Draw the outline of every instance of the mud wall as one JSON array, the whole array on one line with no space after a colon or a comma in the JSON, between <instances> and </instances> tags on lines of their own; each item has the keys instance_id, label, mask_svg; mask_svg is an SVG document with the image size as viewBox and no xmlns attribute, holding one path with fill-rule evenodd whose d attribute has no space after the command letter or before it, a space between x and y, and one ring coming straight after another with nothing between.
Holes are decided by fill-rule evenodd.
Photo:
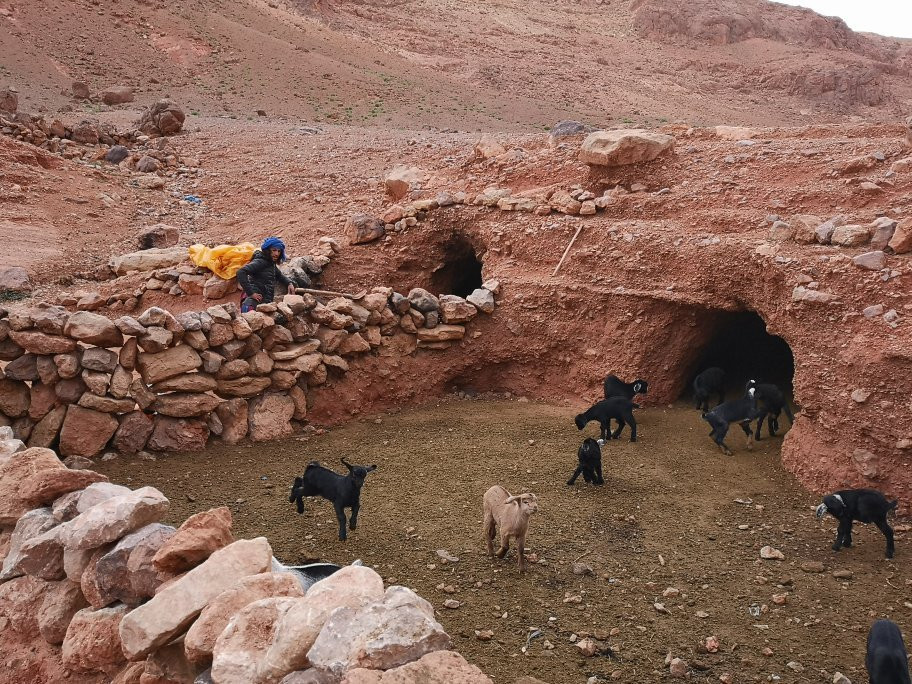
<instances>
[{"instance_id":1,"label":"mud wall","mask_svg":"<svg viewBox=\"0 0 912 684\"><path fill-rule=\"evenodd\" d=\"M786 341L794 362L794 401L801 412L783 442L782 463L809 488L815 491L870 485L900 499L905 513L912 501L912 409L907 388L912 384L912 334L905 318L912 304L903 283L912 273L909 254L881 253L886 268L871 270L860 266L856 253L870 248L865 242L855 247L799 243L793 229L783 238L772 229L753 236L687 232L670 221L617 220L576 216L544 216L468 205L435 210L407 233L374 245L350 249L334 261L333 282L346 283L369 257L371 276L383 280L407 276L419 283L447 264L449 243L470 243L483 266L483 277L501 281L505 289L494 316L480 323L472 338L459 342L464 353L447 355L446 365L404 358L393 383L362 382L354 393L342 385L333 388L344 404L381 408L457 387L500 390L548 400L564 398L578 406L598 398L602 377L611 371L629 380L641 376L651 382L646 404L665 404L686 394L700 358L727 313L754 312L765 322L767 332ZM551 274L577 226L585 227L557 276ZM868 240L877 239L882 221L869 227L849 226ZM420 388L407 379L421 376Z\"/></svg>"}]
</instances>

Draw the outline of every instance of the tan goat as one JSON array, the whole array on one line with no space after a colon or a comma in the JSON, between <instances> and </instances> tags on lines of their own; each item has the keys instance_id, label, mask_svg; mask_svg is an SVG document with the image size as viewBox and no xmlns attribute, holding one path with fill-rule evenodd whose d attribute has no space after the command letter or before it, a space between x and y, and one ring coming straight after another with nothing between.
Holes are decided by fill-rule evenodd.
<instances>
[{"instance_id":1,"label":"tan goat","mask_svg":"<svg viewBox=\"0 0 912 684\"><path fill-rule=\"evenodd\" d=\"M494 556L493 542L499 527L500 537L500 547L496 554L498 558L504 558L509 548L509 537L516 538L519 572L525 572L525 560L524 556L525 540L528 529L529 517L538 510L536 494L528 493L512 496L502 486L494 485L484 494L483 501L484 522L483 527L488 554Z\"/></svg>"}]
</instances>

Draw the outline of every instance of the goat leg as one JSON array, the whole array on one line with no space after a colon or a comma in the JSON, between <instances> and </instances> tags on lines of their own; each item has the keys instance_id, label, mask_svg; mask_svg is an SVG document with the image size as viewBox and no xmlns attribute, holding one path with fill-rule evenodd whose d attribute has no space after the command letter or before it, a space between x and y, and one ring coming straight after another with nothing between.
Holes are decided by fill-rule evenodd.
<instances>
[{"instance_id":1,"label":"goat leg","mask_svg":"<svg viewBox=\"0 0 912 684\"><path fill-rule=\"evenodd\" d=\"M342 506L338 505L334 505L335 510L338 522L339 522L339 540L344 542L347 538L346 527L346 518L344 510Z\"/></svg>"},{"instance_id":2,"label":"goat leg","mask_svg":"<svg viewBox=\"0 0 912 684\"><path fill-rule=\"evenodd\" d=\"M572 486L577 478L583 471L583 466L581 465L577 467L572 476L567 482L566 484Z\"/></svg>"},{"instance_id":3,"label":"goat leg","mask_svg":"<svg viewBox=\"0 0 912 684\"><path fill-rule=\"evenodd\" d=\"M360 507L359 502L355 502L351 507L351 513L349 523L349 529L353 531L356 529L357 523L357 518Z\"/></svg>"},{"instance_id":4,"label":"goat leg","mask_svg":"<svg viewBox=\"0 0 912 684\"><path fill-rule=\"evenodd\" d=\"M893 530L884 516L884 519L875 523L885 536L887 544L886 545L886 558L893 558L895 549L894 546L894 537Z\"/></svg>"},{"instance_id":5,"label":"goat leg","mask_svg":"<svg viewBox=\"0 0 912 684\"><path fill-rule=\"evenodd\" d=\"M493 516L486 511L483 528L483 533L486 544L487 552L490 557L494 557L493 543L496 533L495 525L493 520Z\"/></svg>"},{"instance_id":6,"label":"goat leg","mask_svg":"<svg viewBox=\"0 0 912 684\"><path fill-rule=\"evenodd\" d=\"M764 411L760 413L760 414L757 420L755 438L757 441L761 441L763 423L765 418L767 418L767 413ZM772 429L770 429L770 435L772 435Z\"/></svg>"},{"instance_id":7,"label":"goat leg","mask_svg":"<svg viewBox=\"0 0 912 684\"><path fill-rule=\"evenodd\" d=\"M596 472L595 485L603 485L604 481L603 476L601 464L599 463L596 467L595 474Z\"/></svg>"},{"instance_id":8,"label":"goat leg","mask_svg":"<svg viewBox=\"0 0 912 684\"><path fill-rule=\"evenodd\" d=\"M526 563L524 553L524 541L520 540L517 540L517 546L518 562L519 572L524 573L526 569Z\"/></svg>"},{"instance_id":9,"label":"goat leg","mask_svg":"<svg viewBox=\"0 0 912 684\"><path fill-rule=\"evenodd\" d=\"M631 428L631 437L630 442L637 442L637 424L631 413L625 417Z\"/></svg>"},{"instance_id":10,"label":"goat leg","mask_svg":"<svg viewBox=\"0 0 912 684\"><path fill-rule=\"evenodd\" d=\"M623 418L619 418L616 419L618 423L618 427L616 431L611 434L612 439L619 439L621 433L626 424Z\"/></svg>"},{"instance_id":11,"label":"goat leg","mask_svg":"<svg viewBox=\"0 0 912 684\"><path fill-rule=\"evenodd\" d=\"M832 547L832 551L838 552L842 548L843 542L847 535L851 540L851 520L847 523L841 520L838 527L836 539Z\"/></svg>"},{"instance_id":12,"label":"goat leg","mask_svg":"<svg viewBox=\"0 0 912 684\"><path fill-rule=\"evenodd\" d=\"M500 547L495 555L500 559L504 558L507 553L509 549L509 535L503 534L502 533L500 541Z\"/></svg>"},{"instance_id":13,"label":"goat leg","mask_svg":"<svg viewBox=\"0 0 912 684\"><path fill-rule=\"evenodd\" d=\"M753 433L750 427L750 419L747 420L742 422L741 421L740 425L745 434L747 438L747 449L752 451L754 444Z\"/></svg>"}]
</instances>

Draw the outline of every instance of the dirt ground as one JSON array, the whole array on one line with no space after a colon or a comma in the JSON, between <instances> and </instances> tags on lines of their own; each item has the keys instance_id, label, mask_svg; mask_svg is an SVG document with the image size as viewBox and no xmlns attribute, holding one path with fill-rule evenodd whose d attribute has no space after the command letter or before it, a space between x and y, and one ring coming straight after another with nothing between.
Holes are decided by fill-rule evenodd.
<instances>
[{"instance_id":1,"label":"dirt ground","mask_svg":"<svg viewBox=\"0 0 912 684\"><path fill-rule=\"evenodd\" d=\"M605 486L567 485L581 436L572 424L573 408L511 400L469 400L452 397L417 410L367 418L321 435L266 444L214 447L203 454L176 454L151 461L119 459L100 464L100 470L124 485L156 485L171 499L170 522L213 506L230 506L237 536L267 536L277 557L290 565L317 558L346 564L357 558L377 568L387 582L408 585L433 602L457 649L499 683L530 673L552 684L581 683L594 674L628 683L667 679L666 653L688 660L696 680L714 681L727 672L737 681L823 682L839 670L856 682L867 680L863 670L866 631L875 617L890 617L908 633L912 626L912 567L907 561L908 524L897 523L897 559L884 560L884 539L874 527L857 526L854 548L833 554L834 519L817 522L812 511L817 502L779 464L780 439L765 439L748 453L741 431L728 437L735 456L725 458L711 443L696 411L683 404L639 410L639 442L629 443L629 433L603 447ZM359 528L345 543L339 542L332 507L324 500L310 500L302 517L286 499L292 478L313 458L339 469L338 458L379 466L364 486ZM539 560L524 577L518 574L513 550L503 562L486 557L481 536L481 496L495 482L515 493L534 490L541 504L527 538L527 551ZM573 643L574 636L592 635L610 645L611 653L585 659ZM785 561L760 561L759 548L769 544L785 553ZM707 653L701 644L712 634L722 642L718 653ZM595 574L578 577L571 571L575 559L590 566ZM825 572L804 572L802 563L823 561ZM459 557L455 564L440 561L438 548ZM492 630L492 641L477 640L475 630ZM851 579L835 579L833 571L851 570ZM443 607L447 598L462 603L456 610ZM784 606L773 603L775 593L787 595ZM677 588L679 596L662 596L667 588ZM595 423L585 433L596 436Z\"/></svg>"}]
</instances>

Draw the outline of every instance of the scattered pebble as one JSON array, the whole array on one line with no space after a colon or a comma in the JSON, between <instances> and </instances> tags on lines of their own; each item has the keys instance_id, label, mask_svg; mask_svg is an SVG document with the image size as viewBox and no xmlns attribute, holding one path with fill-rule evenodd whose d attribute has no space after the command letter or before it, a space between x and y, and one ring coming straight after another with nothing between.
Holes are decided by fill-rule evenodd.
<instances>
[{"instance_id":1,"label":"scattered pebble","mask_svg":"<svg viewBox=\"0 0 912 684\"><path fill-rule=\"evenodd\" d=\"M453 599L448 599L444 602L444 606L449 609L458 609L462 605L460 601Z\"/></svg>"}]
</instances>

